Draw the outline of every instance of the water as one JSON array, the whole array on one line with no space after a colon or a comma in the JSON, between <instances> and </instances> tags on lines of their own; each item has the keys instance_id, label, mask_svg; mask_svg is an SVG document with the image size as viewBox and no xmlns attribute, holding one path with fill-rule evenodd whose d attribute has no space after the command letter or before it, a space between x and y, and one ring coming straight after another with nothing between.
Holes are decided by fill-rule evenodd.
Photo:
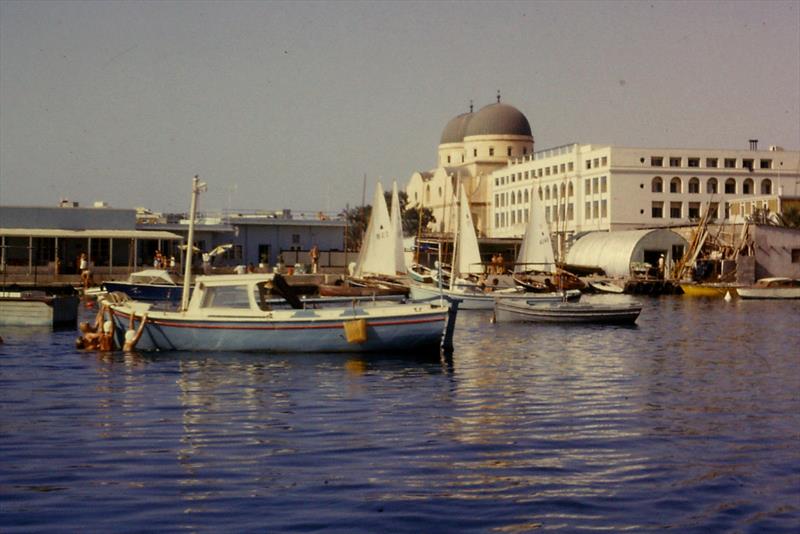
<instances>
[{"instance_id":1,"label":"water","mask_svg":"<svg viewBox=\"0 0 800 534\"><path fill-rule=\"evenodd\" d=\"M560 531L797 532L800 514L800 302L746 302L665 297L647 300L636 327L548 326L490 323L491 312L460 313L452 359L330 355L174 354L105 356L73 350L74 332L5 328L0 354L0 525L2 532L175 531L498 532Z\"/></svg>"}]
</instances>

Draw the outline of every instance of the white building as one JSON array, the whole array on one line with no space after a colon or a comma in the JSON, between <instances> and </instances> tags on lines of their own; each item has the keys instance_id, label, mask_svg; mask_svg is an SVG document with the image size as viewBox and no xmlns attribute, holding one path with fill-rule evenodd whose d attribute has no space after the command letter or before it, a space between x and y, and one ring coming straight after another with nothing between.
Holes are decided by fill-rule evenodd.
<instances>
[{"instance_id":1,"label":"white building","mask_svg":"<svg viewBox=\"0 0 800 534\"><path fill-rule=\"evenodd\" d=\"M642 148L572 144L534 153L530 156L511 159L506 167L497 169L492 175L491 225L487 234L492 237L515 237L523 234L531 195L535 190L545 204L545 212L553 230L568 235L589 231L635 229L693 224L707 208L719 222L742 222L732 217L730 204L747 198L764 197L797 198L800 194L800 152L773 147L768 150L758 150L752 142L750 150L672 148Z\"/></svg>"}]
</instances>

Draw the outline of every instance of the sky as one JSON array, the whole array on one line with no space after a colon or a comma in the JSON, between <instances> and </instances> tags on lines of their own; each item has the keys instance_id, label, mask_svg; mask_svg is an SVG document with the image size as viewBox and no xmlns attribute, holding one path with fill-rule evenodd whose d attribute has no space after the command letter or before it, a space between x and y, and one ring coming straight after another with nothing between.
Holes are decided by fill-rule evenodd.
<instances>
[{"instance_id":1,"label":"sky","mask_svg":"<svg viewBox=\"0 0 800 534\"><path fill-rule=\"evenodd\" d=\"M278 210L338 212L361 203L366 175L368 203L378 179L387 190L395 178L402 189L414 171L435 168L438 140L447 121L459 114L495 102L497 93L529 118L538 150L573 142L625 146L747 149L749 139L794 150L800 149L800 2L601 2L286 2L0 1L0 205L56 206L62 197L88 205L102 200L117 208L147 207L155 211L188 212L192 177L197 174L210 188L200 199L200 210Z\"/></svg>"}]
</instances>

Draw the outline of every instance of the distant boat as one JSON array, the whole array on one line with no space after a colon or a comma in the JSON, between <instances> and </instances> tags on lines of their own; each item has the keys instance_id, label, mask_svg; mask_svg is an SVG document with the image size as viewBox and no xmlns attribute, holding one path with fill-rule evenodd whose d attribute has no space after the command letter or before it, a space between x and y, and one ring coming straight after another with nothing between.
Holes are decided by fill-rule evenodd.
<instances>
[{"instance_id":1,"label":"distant boat","mask_svg":"<svg viewBox=\"0 0 800 534\"><path fill-rule=\"evenodd\" d=\"M267 297L280 275L264 274L206 276L198 277L187 309L182 311L157 310L147 303L132 301L111 305L115 323L115 334L120 341L128 327L130 315L134 315L136 326L145 312L149 315L144 332L136 348L142 350L304 352L417 352L421 350L439 348L442 343L448 344L445 334L452 331L458 305L439 299L427 302L356 304L323 307L316 309L303 308L301 303L294 301L292 309L271 307Z\"/></svg>"},{"instance_id":2,"label":"distant boat","mask_svg":"<svg viewBox=\"0 0 800 534\"><path fill-rule=\"evenodd\" d=\"M680 282L680 286L685 296L694 297L724 298L727 293L736 296L739 286L727 283L708 283Z\"/></svg>"},{"instance_id":3,"label":"distant boat","mask_svg":"<svg viewBox=\"0 0 800 534\"><path fill-rule=\"evenodd\" d=\"M43 291L0 291L0 325L7 326L54 326L74 324L77 322L78 306L81 297L74 295L48 295Z\"/></svg>"},{"instance_id":4,"label":"distant boat","mask_svg":"<svg viewBox=\"0 0 800 534\"><path fill-rule=\"evenodd\" d=\"M339 279L335 283L329 284L318 284L318 292L321 297L362 297L391 295L406 296L409 294L409 286L387 280L382 280L378 278L361 279L355 278Z\"/></svg>"},{"instance_id":5,"label":"distant boat","mask_svg":"<svg viewBox=\"0 0 800 534\"><path fill-rule=\"evenodd\" d=\"M604 293L610 293L619 294L624 293L624 287L620 286L613 282L606 280L599 280L595 281L588 281L589 286L599 292Z\"/></svg>"},{"instance_id":6,"label":"distant boat","mask_svg":"<svg viewBox=\"0 0 800 534\"><path fill-rule=\"evenodd\" d=\"M499 322L514 322L573 323L624 324L635 323L642 309L642 305L634 302L626 303L539 302L534 300L514 299L499 297L495 299L495 320Z\"/></svg>"},{"instance_id":7,"label":"distant boat","mask_svg":"<svg viewBox=\"0 0 800 534\"><path fill-rule=\"evenodd\" d=\"M744 299L800 299L800 280L781 277L771 277L758 280L755 285L748 287L741 287L737 288L738 296Z\"/></svg>"},{"instance_id":8,"label":"distant boat","mask_svg":"<svg viewBox=\"0 0 800 534\"><path fill-rule=\"evenodd\" d=\"M115 292L125 293L130 299L145 301L180 302L182 298L183 288L173 276L167 270L149 269L129 274L128 281L103 281L100 288L108 293Z\"/></svg>"}]
</instances>

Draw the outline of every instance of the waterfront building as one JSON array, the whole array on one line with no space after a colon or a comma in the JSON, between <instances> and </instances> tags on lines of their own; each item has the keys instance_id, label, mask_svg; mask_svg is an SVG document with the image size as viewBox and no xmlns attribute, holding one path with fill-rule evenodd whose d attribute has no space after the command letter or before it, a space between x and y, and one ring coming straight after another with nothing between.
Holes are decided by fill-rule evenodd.
<instances>
[{"instance_id":1,"label":"waterfront building","mask_svg":"<svg viewBox=\"0 0 800 534\"><path fill-rule=\"evenodd\" d=\"M81 253L86 254L89 267L97 276L113 276L128 272L134 267L152 260L151 251L177 249L182 236L166 231L154 231L137 229L136 209L113 209L102 203L97 207L83 208L74 203L63 202L61 207L42 207L0 206L0 269L3 281L10 282L34 278L45 280L79 275L79 260Z\"/></svg>"},{"instance_id":2,"label":"waterfront building","mask_svg":"<svg viewBox=\"0 0 800 534\"><path fill-rule=\"evenodd\" d=\"M501 103L499 95L497 101L474 112L471 105L469 112L456 116L447 123L441 134L436 169L414 172L406 188L409 204L431 209L436 220L434 232L450 233L455 224L454 200L459 183L465 190L478 236L486 236L492 232L491 218L493 213L491 176L499 169L506 167L510 159L527 157L533 153L534 140L529 122L523 113L511 105Z\"/></svg>"}]
</instances>

